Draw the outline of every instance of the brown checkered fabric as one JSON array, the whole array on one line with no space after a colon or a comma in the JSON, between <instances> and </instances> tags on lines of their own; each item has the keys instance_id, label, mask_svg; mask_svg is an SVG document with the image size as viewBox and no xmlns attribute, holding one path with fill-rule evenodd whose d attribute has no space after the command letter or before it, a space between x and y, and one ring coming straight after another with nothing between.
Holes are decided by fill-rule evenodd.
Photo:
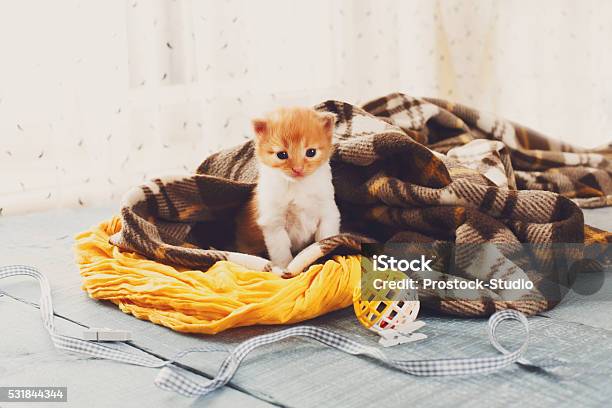
<instances>
[{"instance_id":1,"label":"brown checkered fabric","mask_svg":"<svg viewBox=\"0 0 612 408\"><path fill-rule=\"evenodd\" d=\"M401 94L390 94L359 107L339 101L326 101L316 106L316 110L334 112L338 118L335 129L335 150L332 161L336 200L342 216L342 234L315 243L298 254L283 276L290 278L327 255L358 252L362 242L416 242L465 244L500 243L508 246L524 244L585 244L605 262L612 234L585 225L580 207L594 207L612 205L611 146L588 151L557 142L529 129L461 105L435 99L417 99ZM195 175L159 178L133 189L125 196L121 211L122 231L111 238L112 243L124 249L138 252L157 261L191 268L206 269L219 260L229 260L257 270L271 271L269 260L232 251L235 214L249 197L257 178L253 142L249 142L214 154L202 163ZM498 293L483 291L477 300L447 300L438 293L421 293L424 304L437 310L465 316L488 315L497 310L512 308L530 314L549 309L557 303L537 287L520 299L504 300ZM489 279L495 276L500 263L493 263L476 272L458 268L462 279ZM536 285L551 279L539 270L523 270ZM572 249L567 257L576 261L584 255ZM571 284L571 276L557 274L556 280Z\"/></svg>"}]
</instances>

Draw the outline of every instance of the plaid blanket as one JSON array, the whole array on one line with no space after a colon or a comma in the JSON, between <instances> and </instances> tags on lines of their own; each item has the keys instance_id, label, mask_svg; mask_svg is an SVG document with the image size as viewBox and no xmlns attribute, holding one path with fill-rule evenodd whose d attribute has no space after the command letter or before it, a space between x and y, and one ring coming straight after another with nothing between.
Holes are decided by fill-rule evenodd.
<instances>
[{"instance_id":1,"label":"plaid blanket","mask_svg":"<svg viewBox=\"0 0 612 408\"><path fill-rule=\"evenodd\" d=\"M608 256L609 233L584 225L581 207L598 207L612 204L611 146L588 151L555 141L527 128L464 106L436 99L419 99L400 94L390 94L359 107L343 102L330 100L317 105L314 109L336 113L337 117L334 136L335 149L331 162L337 203L342 217L342 234L312 244L296 255L282 276L289 278L301 272L310 265L335 254L358 253L363 242L404 242L468 244L497 243L506 245L500 256L509 258L508 252L522 244L535 245L572 244L563 254L570 263L585 258L581 247L577 252L575 245L587 245L600 261ZM235 214L249 197L257 179L253 141L213 154L202 163L194 175L157 178L131 190L124 197L121 210L122 230L111 237L111 243L125 250L134 251L159 262L205 270L217 261L228 260L256 270L271 271L271 262L260 257L232 252ZM541 286L552 281L571 287L571 267L563 273L524 264L521 270L537 286L517 299L508 300L495 291L483 290L476 299L449 299L436 292L421 293L425 305L439 311L466 316L489 315L497 310L513 308L529 315L552 308L561 299L549 296ZM490 280L502 273L495 258L477 268L469 268L456 257L458 266L451 273L464 279ZM547 255L539 251L539 265L545 265Z\"/></svg>"}]
</instances>

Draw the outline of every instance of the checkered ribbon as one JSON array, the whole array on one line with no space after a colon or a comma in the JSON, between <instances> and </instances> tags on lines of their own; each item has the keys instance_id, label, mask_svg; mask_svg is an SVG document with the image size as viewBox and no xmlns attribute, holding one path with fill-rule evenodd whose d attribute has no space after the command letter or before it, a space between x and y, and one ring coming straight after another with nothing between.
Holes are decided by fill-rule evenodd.
<instances>
[{"instance_id":1,"label":"checkered ribbon","mask_svg":"<svg viewBox=\"0 0 612 408\"><path fill-rule=\"evenodd\" d=\"M349 354L368 356L400 371L417 376L439 376L487 373L506 367L514 363L539 369L543 369L522 358L529 342L529 326L526 317L517 311L511 310L500 311L491 316L488 323L490 343L502 354L494 357L429 360L394 360L389 358L377 348L361 344L341 335L320 328L308 326L299 326L264 335L254 337L240 344L233 351L212 347L199 347L183 350L168 361L144 353L138 355L103 344L58 334L54 329L50 286L46 277L33 267L18 265L0 267L0 279L12 276L29 276L38 280L41 288L40 309L45 328L49 333L54 344L59 349L86 354L92 356L142 366L162 369L155 380L155 384L162 389L173 391L188 397L203 396L227 384L231 379L246 356L256 348L288 338L298 336L307 337ZM216 377L205 382L197 381L184 370L174 364L179 359L193 352L211 352L224 351L229 353L221 365ZM495 335L496 329L500 323L507 320L518 320L523 326L526 333L522 345L514 351L507 350L499 342Z\"/></svg>"}]
</instances>

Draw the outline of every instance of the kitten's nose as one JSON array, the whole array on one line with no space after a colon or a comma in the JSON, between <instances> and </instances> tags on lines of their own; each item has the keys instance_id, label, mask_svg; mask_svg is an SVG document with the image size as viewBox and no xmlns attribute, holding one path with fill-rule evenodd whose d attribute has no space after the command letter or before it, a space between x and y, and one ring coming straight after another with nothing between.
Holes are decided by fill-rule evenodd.
<instances>
[{"instance_id":1,"label":"kitten's nose","mask_svg":"<svg viewBox=\"0 0 612 408\"><path fill-rule=\"evenodd\" d=\"M304 168L302 167L292 167L292 171L294 176L302 176L303 174Z\"/></svg>"}]
</instances>

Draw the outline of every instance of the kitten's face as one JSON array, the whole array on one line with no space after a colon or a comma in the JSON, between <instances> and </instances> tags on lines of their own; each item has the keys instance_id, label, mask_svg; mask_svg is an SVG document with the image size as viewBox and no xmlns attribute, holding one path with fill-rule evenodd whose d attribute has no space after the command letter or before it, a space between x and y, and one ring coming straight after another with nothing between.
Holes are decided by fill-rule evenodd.
<instances>
[{"instance_id":1,"label":"kitten's face","mask_svg":"<svg viewBox=\"0 0 612 408\"><path fill-rule=\"evenodd\" d=\"M313 173L322 165L328 162L332 152L332 136L335 120L335 115L328 113L322 113L306 108L284 108L274 112L263 119L253 119L253 126L256 137L256 156L261 163L282 173L288 179L294 181L302 179Z\"/></svg>"}]
</instances>

